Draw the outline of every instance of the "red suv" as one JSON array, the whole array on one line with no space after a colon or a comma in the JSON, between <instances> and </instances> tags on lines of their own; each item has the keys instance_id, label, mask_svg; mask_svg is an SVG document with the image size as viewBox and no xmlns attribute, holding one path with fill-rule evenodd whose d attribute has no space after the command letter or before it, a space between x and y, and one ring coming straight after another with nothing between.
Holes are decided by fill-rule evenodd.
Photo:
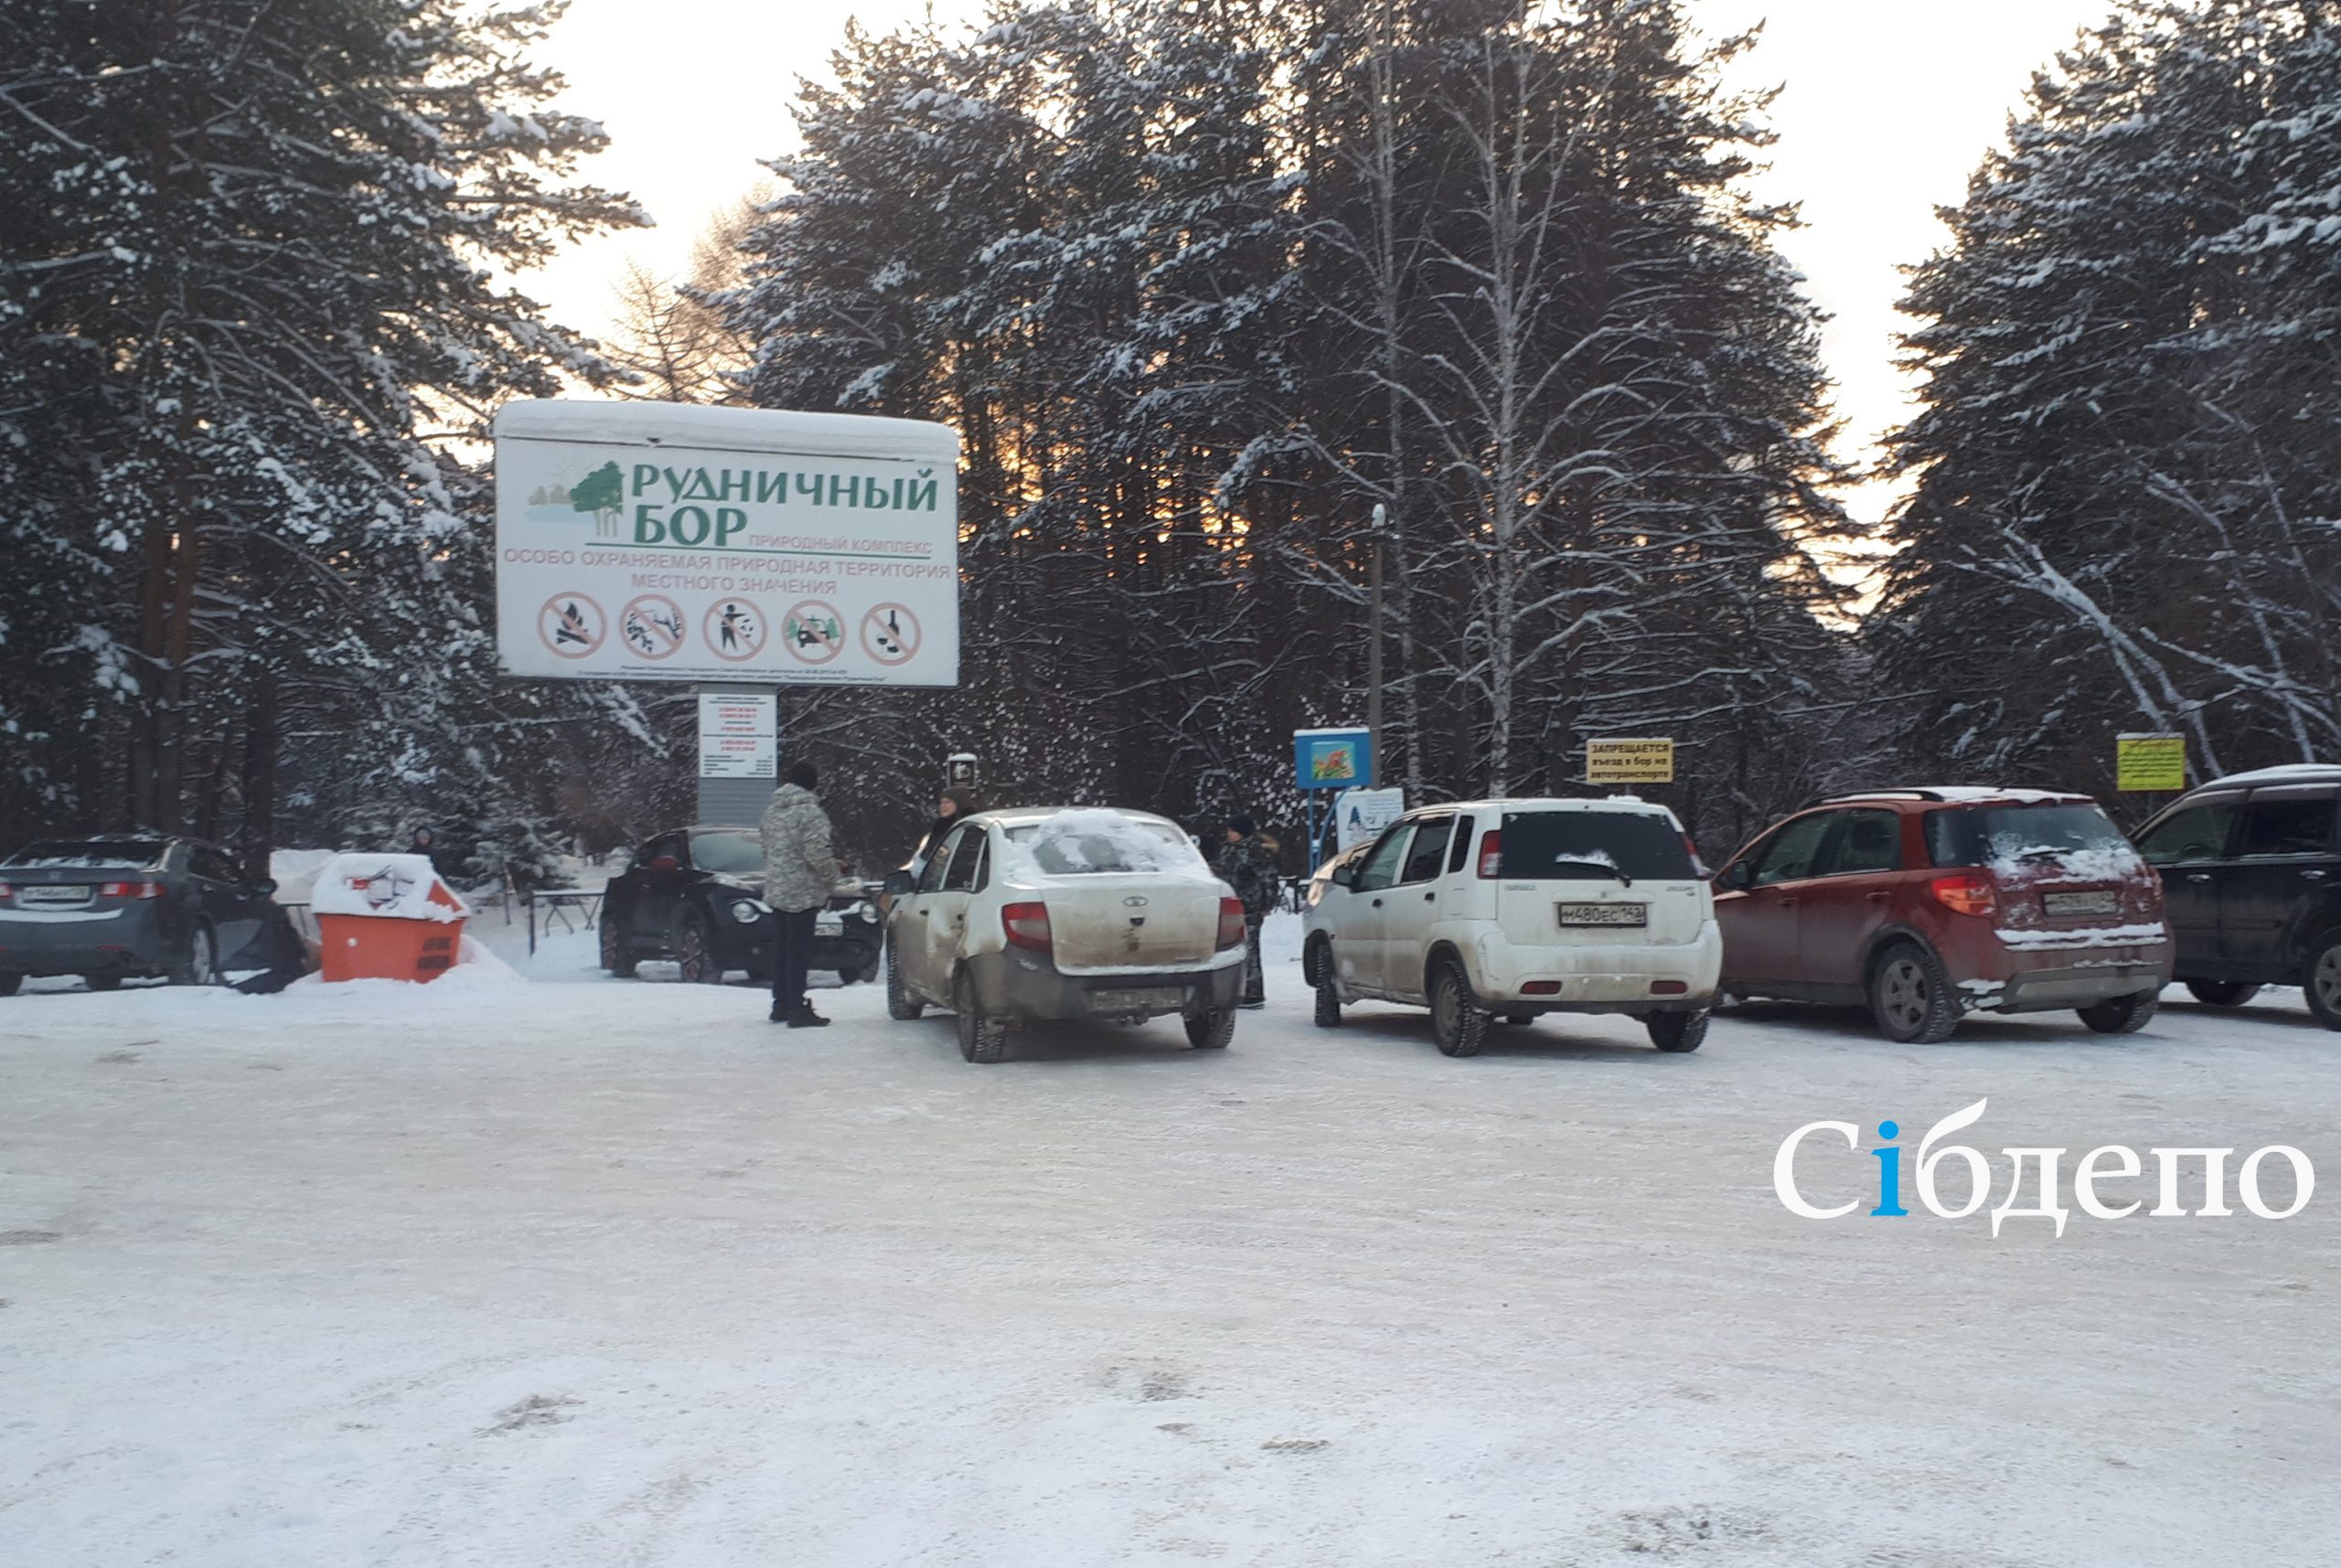
<instances>
[{"instance_id":1,"label":"red suv","mask_svg":"<svg viewBox=\"0 0 2341 1568\"><path fill-rule=\"evenodd\" d=\"M1725 942L1722 989L1728 994L1869 1005L1883 1033L1899 1042L1933 1042L1948 1038L1967 1009L2013 1013L2073 1008L2090 1029L2109 1034L2135 1031L2152 1017L2175 960L2157 877L2093 801L2085 796L1984 787L1882 791L1824 801L1779 823L1735 856L1715 878L1715 907Z\"/></svg>"}]
</instances>

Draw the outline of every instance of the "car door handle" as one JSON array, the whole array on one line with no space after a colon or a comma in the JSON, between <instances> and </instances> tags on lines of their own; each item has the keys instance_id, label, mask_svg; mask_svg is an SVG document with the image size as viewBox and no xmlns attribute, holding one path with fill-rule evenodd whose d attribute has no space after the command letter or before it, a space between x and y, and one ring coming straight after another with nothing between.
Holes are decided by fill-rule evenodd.
<instances>
[{"instance_id":1,"label":"car door handle","mask_svg":"<svg viewBox=\"0 0 2341 1568\"><path fill-rule=\"evenodd\" d=\"M1792 907L1797 904L1798 901L1797 897L1787 895L1776 896L1775 906L1781 908Z\"/></svg>"},{"instance_id":2,"label":"car door handle","mask_svg":"<svg viewBox=\"0 0 2341 1568\"><path fill-rule=\"evenodd\" d=\"M1865 901L1878 903L1888 902L1892 895L1888 891L1880 890L1870 891L1865 895Z\"/></svg>"},{"instance_id":3,"label":"car door handle","mask_svg":"<svg viewBox=\"0 0 2341 1568\"><path fill-rule=\"evenodd\" d=\"M2302 870L2300 874L2304 880L2326 880L2328 874L2325 870L2310 869Z\"/></svg>"},{"instance_id":4,"label":"car door handle","mask_svg":"<svg viewBox=\"0 0 2341 1568\"><path fill-rule=\"evenodd\" d=\"M2194 872L2187 875L2187 880L2194 882L2209 882L2214 880L2213 874L2206 872Z\"/></svg>"},{"instance_id":5,"label":"car door handle","mask_svg":"<svg viewBox=\"0 0 2341 1568\"><path fill-rule=\"evenodd\" d=\"M1372 900L1372 907L1380 908L1384 906L1384 900L1378 897Z\"/></svg>"},{"instance_id":6,"label":"car door handle","mask_svg":"<svg viewBox=\"0 0 2341 1568\"><path fill-rule=\"evenodd\" d=\"M1436 892L1426 892L1423 896L1424 901L1434 901L1436 898Z\"/></svg>"}]
</instances>

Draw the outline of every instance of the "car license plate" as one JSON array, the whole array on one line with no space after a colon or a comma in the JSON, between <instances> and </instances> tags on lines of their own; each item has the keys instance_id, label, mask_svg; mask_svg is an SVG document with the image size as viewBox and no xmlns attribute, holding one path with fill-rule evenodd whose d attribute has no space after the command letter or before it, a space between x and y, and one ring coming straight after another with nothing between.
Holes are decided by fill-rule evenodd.
<instances>
[{"instance_id":1,"label":"car license plate","mask_svg":"<svg viewBox=\"0 0 2341 1568\"><path fill-rule=\"evenodd\" d=\"M2044 911L2050 915L2083 916L2112 915L2119 912L2117 895L2110 891L2047 892L2043 894Z\"/></svg>"},{"instance_id":2,"label":"car license plate","mask_svg":"<svg viewBox=\"0 0 2341 1568\"><path fill-rule=\"evenodd\" d=\"M17 891L18 901L27 904L78 904L91 901L92 889L82 885L54 885L30 884L20 886Z\"/></svg>"},{"instance_id":3,"label":"car license plate","mask_svg":"<svg viewBox=\"0 0 2341 1568\"><path fill-rule=\"evenodd\" d=\"M1171 1009L1182 1006L1184 999L1184 992L1175 987L1103 989L1090 993L1091 1010L1103 1013L1119 1013Z\"/></svg>"},{"instance_id":4,"label":"car license plate","mask_svg":"<svg viewBox=\"0 0 2341 1568\"><path fill-rule=\"evenodd\" d=\"M815 929L817 935L832 936L841 936L843 929L842 916L835 915L817 916Z\"/></svg>"},{"instance_id":5,"label":"car license plate","mask_svg":"<svg viewBox=\"0 0 2341 1568\"><path fill-rule=\"evenodd\" d=\"M1557 905L1559 923L1563 926L1617 926L1641 927L1647 924L1647 905L1643 903L1587 901L1583 902L1562 902Z\"/></svg>"}]
</instances>

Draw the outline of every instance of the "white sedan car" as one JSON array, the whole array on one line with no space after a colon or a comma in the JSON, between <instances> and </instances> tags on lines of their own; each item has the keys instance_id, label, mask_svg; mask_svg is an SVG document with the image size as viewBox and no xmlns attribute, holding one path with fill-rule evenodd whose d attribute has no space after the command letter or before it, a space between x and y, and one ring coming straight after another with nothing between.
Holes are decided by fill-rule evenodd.
<instances>
[{"instance_id":1,"label":"white sedan car","mask_svg":"<svg viewBox=\"0 0 2341 1568\"><path fill-rule=\"evenodd\" d=\"M953 829L920 869L891 876L886 964L889 1011L897 1019L916 1019L929 1004L956 1013L962 1052L969 1061L998 1061L1011 1022L1070 1019L1132 1023L1177 1012L1197 1049L1224 1048L1231 1040L1245 958L1244 909L1175 822L1148 814L1104 808L1028 808L976 814Z\"/></svg>"},{"instance_id":2,"label":"white sedan car","mask_svg":"<svg viewBox=\"0 0 2341 1568\"><path fill-rule=\"evenodd\" d=\"M1690 1051L1702 1042L1719 977L1722 949L1711 893L1679 823L1665 807L1623 796L1597 800L1535 799L1465 802L1412 811L1367 847L1339 857L1312 880L1304 932L1304 976L1317 990L1317 1024L1338 1026L1344 1003L1365 997L1429 1007L1438 1048L1448 1056L1476 1055L1494 1018L1523 1024L1545 1012L1621 1012L1640 1018L1660 1051Z\"/></svg>"}]
</instances>

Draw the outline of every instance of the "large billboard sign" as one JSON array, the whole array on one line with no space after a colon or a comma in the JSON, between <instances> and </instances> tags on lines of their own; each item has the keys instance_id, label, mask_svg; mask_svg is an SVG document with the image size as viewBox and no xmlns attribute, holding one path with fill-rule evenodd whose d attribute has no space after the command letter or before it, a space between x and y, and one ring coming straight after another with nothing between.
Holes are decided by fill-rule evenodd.
<instances>
[{"instance_id":1,"label":"large billboard sign","mask_svg":"<svg viewBox=\"0 0 2341 1568\"><path fill-rule=\"evenodd\" d=\"M533 677L950 687L959 678L956 432L939 424L873 417L653 403L540 400L507 403L496 416L497 647L506 673Z\"/></svg>"}]
</instances>

